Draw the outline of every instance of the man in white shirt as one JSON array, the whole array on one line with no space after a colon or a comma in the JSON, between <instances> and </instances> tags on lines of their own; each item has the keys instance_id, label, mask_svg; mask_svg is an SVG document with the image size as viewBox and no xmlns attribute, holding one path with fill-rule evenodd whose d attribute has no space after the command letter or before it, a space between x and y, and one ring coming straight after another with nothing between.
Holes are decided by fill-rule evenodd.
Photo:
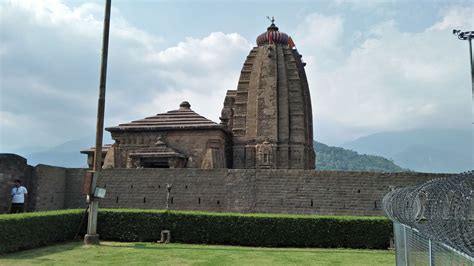
<instances>
[{"instance_id":1,"label":"man in white shirt","mask_svg":"<svg viewBox=\"0 0 474 266\"><path fill-rule=\"evenodd\" d=\"M24 210L25 196L28 193L26 188L22 186L21 187L21 182L18 178L15 181L15 187L12 188L11 192L12 200L11 209L11 213L22 213Z\"/></svg>"}]
</instances>

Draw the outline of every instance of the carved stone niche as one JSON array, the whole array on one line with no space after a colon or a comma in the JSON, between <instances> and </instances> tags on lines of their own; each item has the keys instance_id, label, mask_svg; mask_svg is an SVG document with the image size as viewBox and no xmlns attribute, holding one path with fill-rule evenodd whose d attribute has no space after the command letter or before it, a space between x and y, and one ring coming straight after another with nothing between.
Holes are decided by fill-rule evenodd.
<instances>
[{"instance_id":1,"label":"carved stone niche","mask_svg":"<svg viewBox=\"0 0 474 266\"><path fill-rule=\"evenodd\" d=\"M256 145L245 145L245 156L244 154L245 162L245 168L249 169L253 169L256 168L257 165L256 164L258 160L256 158Z\"/></svg>"},{"instance_id":2,"label":"carved stone niche","mask_svg":"<svg viewBox=\"0 0 474 266\"><path fill-rule=\"evenodd\" d=\"M292 167L290 168L303 168L303 161L302 159L303 151L296 149L291 151L291 161Z\"/></svg>"},{"instance_id":3,"label":"carved stone niche","mask_svg":"<svg viewBox=\"0 0 474 266\"><path fill-rule=\"evenodd\" d=\"M276 147L276 145L275 144L271 144L268 139L265 139L263 143L259 144L256 145L256 168L272 168L274 164L275 159L275 155L274 151Z\"/></svg>"},{"instance_id":4,"label":"carved stone niche","mask_svg":"<svg viewBox=\"0 0 474 266\"><path fill-rule=\"evenodd\" d=\"M143 168L143 166L142 166L140 158L132 157L128 157L127 159L127 163L126 168Z\"/></svg>"}]
</instances>

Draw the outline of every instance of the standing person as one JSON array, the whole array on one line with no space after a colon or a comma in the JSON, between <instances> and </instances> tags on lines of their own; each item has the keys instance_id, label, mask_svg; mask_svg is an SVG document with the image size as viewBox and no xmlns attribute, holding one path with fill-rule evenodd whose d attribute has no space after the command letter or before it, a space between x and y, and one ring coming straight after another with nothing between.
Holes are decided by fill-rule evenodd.
<instances>
[{"instance_id":1,"label":"standing person","mask_svg":"<svg viewBox=\"0 0 474 266\"><path fill-rule=\"evenodd\" d=\"M25 195L27 195L27 189L23 186L21 186L21 180L17 179L13 182L15 182L15 187L12 188L11 193L12 198L11 211L10 213L21 213L24 211Z\"/></svg>"}]
</instances>

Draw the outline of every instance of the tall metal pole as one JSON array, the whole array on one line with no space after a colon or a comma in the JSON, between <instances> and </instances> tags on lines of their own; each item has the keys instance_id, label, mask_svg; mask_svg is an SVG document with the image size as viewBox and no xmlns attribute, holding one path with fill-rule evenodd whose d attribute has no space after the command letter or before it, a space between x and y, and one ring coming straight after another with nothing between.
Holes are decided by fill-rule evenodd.
<instances>
[{"instance_id":1,"label":"tall metal pole","mask_svg":"<svg viewBox=\"0 0 474 266\"><path fill-rule=\"evenodd\" d=\"M471 87L472 91L471 96L471 110L474 111L474 64L474 60L472 52L472 40L474 37L474 31L470 31L462 32L459 30L453 29L452 34L457 35L458 39L463 40L468 40L469 42L470 68L471 66ZM471 115L471 127L473 127L474 125L474 112ZM474 143L474 131L470 130L472 131L471 138L472 143ZM474 157L472 161L474 164Z\"/></svg>"},{"instance_id":2,"label":"tall metal pole","mask_svg":"<svg viewBox=\"0 0 474 266\"><path fill-rule=\"evenodd\" d=\"M111 0L106 0L103 33L102 51L100 75L100 80L98 104L97 114L96 137L93 171L94 172L91 187L91 195L88 195L89 203L89 209L87 233L84 239L84 244L99 244L99 236L97 233L97 223L98 203L98 199L94 197L94 193L98 177L102 167L102 144L104 123L105 101L106 84L107 64L108 52L109 34L110 22Z\"/></svg>"},{"instance_id":3,"label":"tall metal pole","mask_svg":"<svg viewBox=\"0 0 474 266\"><path fill-rule=\"evenodd\" d=\"M471 78L472 96L473 101L474 99L474 60L472 52L472 39L474 39L474 31L469 31L461 32L461 30L457 30L455 29L451 32L455 35L461 40L468 40L469 42L470 65L471 67Z\"/></svg>"},{"instance_id":4,"label":"tall metal pole","mask_svg":"<svg viewBox=\"0 0 474 266\"><path fill-rule=\"evenodd\" d=\"M474 37L474 33L468 38L469 44L470 60L471 72L471 76L472 94L472 98L474 101L474 60L472 52L472 38Z\"/></svg>"}]
</instances>

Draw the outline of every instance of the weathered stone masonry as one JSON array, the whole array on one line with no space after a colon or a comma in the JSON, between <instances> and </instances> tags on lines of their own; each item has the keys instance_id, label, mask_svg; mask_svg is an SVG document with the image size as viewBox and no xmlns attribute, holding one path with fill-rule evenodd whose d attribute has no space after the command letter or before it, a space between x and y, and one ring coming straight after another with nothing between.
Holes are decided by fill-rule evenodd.
<instances>
[{"instance_id":1,"label":"weathered stone masonry","mask_svg":"<svg viewBox=\"0 0 474 266\"><path fill-rule=\"evenodd\" d=\"M26 159L20 156L12 154L0 154L0 213L7 213L10 209L11 200L10 191L14 184L14 179L20 179L28 191L25 207L27 211L41 211L71 208L85 207L84 197L80 193L85 169L76 169L51 166L41 164L34 167L27 164Z\"/></svg>"},{"instance_id":2,"label":"weathered stone masonry","mask_svg":"<svg viewBox=\"0 0 474 266\"><path fill-rule=\"evenodd\" d=\"M32 175L34 170L32 166L27 165L27 160L20 156L13 154L0 154L0 213L4 213L9 211L11 199L11 190L14 185L14 180L18 179L22 180L22 185L28 188L30 187L34 187ZM30 204L30 206L26 206L29 211L32 204ZM29 194L34 191L29 190Z\"/></svg>"},{"instance_id":3,"label":"weathered stone masonry","mask_svg":"<svg viewBox=\"0 0 474 266\"><path fill-rule=\"evenodd\" d=\"M107 197L101 201L100 206L115 208L153 208L164 209L166 202L166 183L173 184L170 208L180 210L193 210L247 212L293 213L335 215L382 215L381 206L381 201L384 195L393 187L406 186L424 182L433 178L444 176L440 174L402 173L383 173L295 170L289 170L219 169L111 169L103 172L99 185L107 188Z\"/></svg>"},{"instance_id":4,"label":"weathered stone masonry","mask_svg":"<svg viewBox=\"0 0 474 266\"><path fill-rule=\"evenodd\" d=\"M172 184L170 209L179 210L226 211L237 212L295 213L333 215L382 215L381 206L381 198L393 187L408 186L424 182L430 179L448 176L444 174L351 172L283 169L166 169L145 168L141 169L104 169L98 185L107 189L106 198L100 201L100 206L108 208L127 208L164 209L166 202L166 183ZM24 180L26 186L30 186L29 209L38 211L71 208L85 208L85 196L80 193L85 169L73 169L41 165L34 167L27 165L24 159L16 155L0 157L0 176L2 187L2 199L1 212L7 212L9 205L9 190L13 184L12 180L19 177ZM13 168L10 163L12 157L17 163Z\"/></svg>"}]
</instances>

